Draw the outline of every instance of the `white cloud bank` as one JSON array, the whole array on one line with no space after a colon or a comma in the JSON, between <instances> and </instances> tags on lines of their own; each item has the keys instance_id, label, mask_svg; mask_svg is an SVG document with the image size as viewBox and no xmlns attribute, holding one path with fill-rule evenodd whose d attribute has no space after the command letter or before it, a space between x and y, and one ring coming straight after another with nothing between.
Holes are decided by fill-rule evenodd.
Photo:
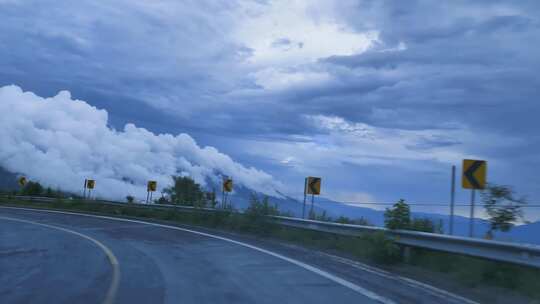
<instances>
[{"instance_id":1,"label":"white cloud bank","mask_svg":"<svg viewBox=\"0 0 540 304\"><path fill-rule=\"evenodd\" d=\"M50 98L43 98L30 92L23 92L21 88L13 85L0 87L0 111L3 115L0 121L0 165L10 171L23 174L46 185L76 192L81 192L85 178L94 178L96 182L95 194L100 197L120 199L131 193L139 198L145 198L147 180L157 180L159 189L172 184L171 176L177 174L189 175L197 182L204 185L210 180L219 184L220 174L232 176L236 184L270 195L276 195L275 189L279 189L283 186L270 175L254 168L247 168L236 162L213 147L199 147L192 137L186 134L173 135L169 134L155 134L132 124L126 124L123 131L114 130L108 126L108 113L104 110L100 110L80 100L73 100L69 92L63 91Z\"/></svg>"}]
</instances>

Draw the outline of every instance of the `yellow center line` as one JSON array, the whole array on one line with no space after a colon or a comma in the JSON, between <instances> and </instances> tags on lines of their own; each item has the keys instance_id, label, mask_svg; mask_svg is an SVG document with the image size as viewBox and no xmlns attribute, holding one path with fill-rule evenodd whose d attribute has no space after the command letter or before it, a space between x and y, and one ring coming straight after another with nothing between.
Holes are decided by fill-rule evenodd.
<instances>
[{"instance_id":1,"label":"yellow center line","mask_svg":"<svg viewBox=\"0 0 540 304\"><path fill-rule=\"evenodd\" d=\"M112 280L102 304L113 304L116 297L120 279L120 272L119 263L117 259L113 253L109 248L99 241L87 235L71 230L65 228L37 222L15 218L6 217L0 216L0 219L20 222L37 225L69 233L78 236L87 240L93 243L101 249L106 255L112 267Z\"/></svg>"}]
</instances>

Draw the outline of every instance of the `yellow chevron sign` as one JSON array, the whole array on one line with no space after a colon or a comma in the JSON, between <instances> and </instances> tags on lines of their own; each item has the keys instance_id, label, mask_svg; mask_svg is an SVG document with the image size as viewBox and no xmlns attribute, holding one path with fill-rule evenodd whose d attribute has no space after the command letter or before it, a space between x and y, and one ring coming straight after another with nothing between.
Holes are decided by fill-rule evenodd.
<instances>
[{"instance_id":1,"label":"yellow chevron sign","mask_svg":"<svg viewBox=\"0 0 540 304\"><path fill-rule=\"evenodd\" d=\"M309 177L306 179L305 192L308 194L318 195L320 194L321 186L321 178L317 177Z\"/></svg>"},{"instance_id":2,"label":"yellow chevron sign","mask_svg":"<svg viewBox=\"0 0 540 304\"><path fill-rule=\"evenodd\" d=\"M95 187L95 180L89 179L87 179L85 183L85 187L88 189L94 189Z\"/></svg>"},{"instance_id":3,"label":"yellow chevron sign","mask_svg":"<svg viewBox=\"0 0 540 304\"><path fill-rule=\"evenodd\" d=\"M475 160L466 159L463 160L462 177L462 187L466 189L484 189L486 184L487 166L487 162L483 160Z\"/></svg>"},{"instance_id":4,"label":"yellow chevron sign","mask_svg":"<svg viewBox=\"0 0 540 304\"><path fill-rule=\"evenodd\" d=\"M233 180L229 178L223 180L223 191L228 192L232 192L233 188Z\"/></svg>"},{"instance_id":5,"label":"yellow chevron sign","mask_svg":"<svg viewBox=\"0 0 540 304\"><path fill-rule=\"evenodd\" d=\"M155 192L157 189L157 181L148 181L147 187L147 191L150 192Z\"/></svg>"},{"instance_id":6,"label":"yellow chevron sign","mask_svg":"<svg viewBox=\"0 0 540 304\"><path fill-rule=\"evenodd\" d=\"M19 185L22 187L24 187L27 182L27 181L26 177L23 176L19 178L18 181Z\"/></svg>"}]
</instances>

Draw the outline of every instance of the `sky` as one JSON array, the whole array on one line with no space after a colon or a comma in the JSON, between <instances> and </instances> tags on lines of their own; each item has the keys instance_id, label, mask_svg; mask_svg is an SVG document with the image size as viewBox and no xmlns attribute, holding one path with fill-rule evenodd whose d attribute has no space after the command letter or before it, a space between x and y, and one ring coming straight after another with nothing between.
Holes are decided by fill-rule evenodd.
<instances>
[{"instance_id":1,"label":"sky","mask_svg":"<svg viewBox=\"0 0 540 304\"><path fill-rule=\"evenodd\" d=\"M322 196L347 203L392 202L402 197L412 202L446 203L449 199L451 165L456 165L459 173L462 158L488 160L488 182L510 185L533 203L539 203L540 139L540 1L424 1L318 0L136 1L0 0L0 108L11 117L2 120L0 165L19 171L31 171L41 178L62 184L62 174L80 177L91 173L115 181L120 185L137 184L153 175L161 179L174 172L195 176L202 183L219 171L237 178L242 185L270 194L276 189L296 197L302 196L304 176L322 176ZM68 171L57 171L54 167L38 168L33 162L48 154ZM469 192L458 188L457 201L468 202ZM116 151L118 159L105 160L109 148ZM77 144L65 144L64 132ZM140 172L121 162L139 165ZM46 142L39 130L50 133ZM27 121L26 132L17 129ZM85 135L74 129L87 127ZM527 211L540 215L540 208ZM33 149L23 150L28 142Z\"/></svg>"}]
</instances>

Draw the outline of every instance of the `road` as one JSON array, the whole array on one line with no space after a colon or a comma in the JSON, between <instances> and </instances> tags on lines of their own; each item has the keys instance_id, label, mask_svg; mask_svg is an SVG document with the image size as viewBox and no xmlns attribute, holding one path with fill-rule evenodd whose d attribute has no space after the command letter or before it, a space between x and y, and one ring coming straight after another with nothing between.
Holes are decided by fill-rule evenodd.
<instances>
[{"instance_id":1,"label":"road","mask_svg":"<svg viewBox=\"0 0 540 304\"><path fill-rule=\"evenodd\" d=\"M254 303L434 303L460 303L455 298L417 286L411 290L411 286L361 270L343 266L334 266L323 258L306 260L308 256L297 250L288 255L255 245L202 231L134 221L91 216L7 208L0 208L0 303ZM378 280L380 286L365 286L366 279L372 284ZM392 289L391 295L386 293L381 286Z\"/></svg>"}]
</instances>

